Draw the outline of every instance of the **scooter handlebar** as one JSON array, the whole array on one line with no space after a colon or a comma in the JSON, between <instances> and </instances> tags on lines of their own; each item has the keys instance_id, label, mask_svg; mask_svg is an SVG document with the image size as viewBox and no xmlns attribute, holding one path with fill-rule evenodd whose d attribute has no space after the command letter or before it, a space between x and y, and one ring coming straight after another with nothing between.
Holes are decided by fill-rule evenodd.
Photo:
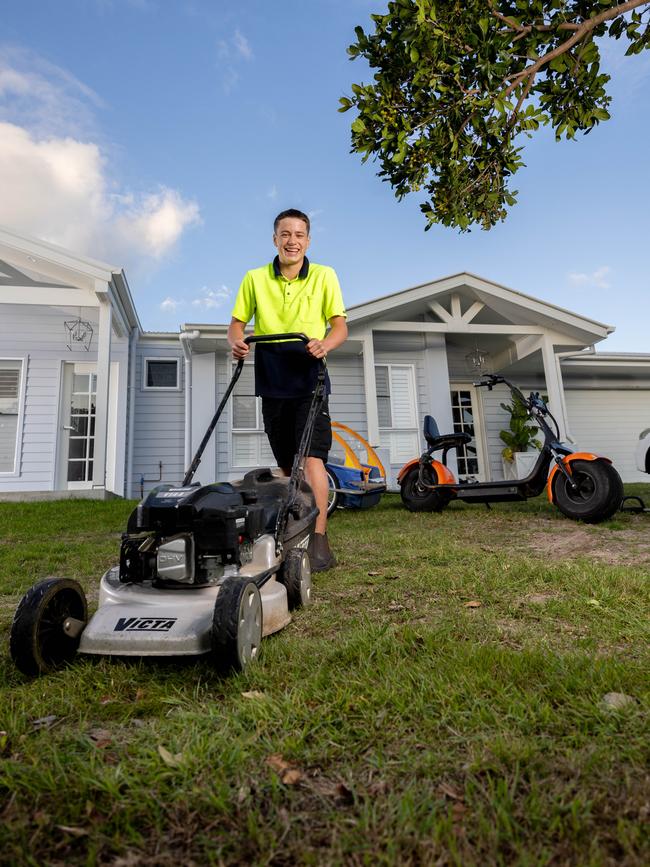
<instances>
[{"instance_id":1,"label":"scooter handlebar","mask_svg":"<svg viewBox=\"0 0 650 867\"><path fill-rule=\"evenodd\" d=\"M500 376L492 374L483 374L481 380L471 383L476 387L487 387L490 391L496 384L500 383L505 382L504 378Z\"/></svg>"}]
</instances>

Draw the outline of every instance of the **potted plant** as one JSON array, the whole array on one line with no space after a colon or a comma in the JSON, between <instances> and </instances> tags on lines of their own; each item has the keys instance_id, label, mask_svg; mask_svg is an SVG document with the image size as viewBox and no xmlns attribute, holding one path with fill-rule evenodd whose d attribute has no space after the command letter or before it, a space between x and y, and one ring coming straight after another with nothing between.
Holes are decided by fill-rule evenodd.
<instances>
[{"instance_id":1,"label":"potted plant","mask_svg":"<svg viewBox=\"0 0 650 867\"><path fill-rule=\"evenodd\" d=\"M499 435L505 445L502 452L505 479L525 478L530 472L537 458L536 452L541 448L541 442L536 438L539 428L531 423L526 407L517 396L514 394L510 404L501 403L501 408L508 412L510 416L508 429L502 430Z\"/></svg>"}]
</instances>

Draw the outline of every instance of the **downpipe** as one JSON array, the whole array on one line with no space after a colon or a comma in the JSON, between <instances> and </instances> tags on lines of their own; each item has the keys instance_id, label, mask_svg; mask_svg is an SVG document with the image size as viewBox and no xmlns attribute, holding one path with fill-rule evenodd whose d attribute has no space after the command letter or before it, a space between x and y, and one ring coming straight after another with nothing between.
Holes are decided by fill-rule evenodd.
<instances>
[{"instance_id":1,"label":"downpipe","mask_svg":"<svg viewBox=\"0 0 650 867\"><path fill-rule=\"evenodd\" d=\"M197 330L186 332L181 332L179 336L183 352L185 369L185 423L184 446L184 470L186 472L190 465L192 458L192 352L191 342L200 336L200 332Z\"/></svg>"},{"instance_id":2,"label":"downpipe","mask_svg":"<svg viewBox=\"0 0 650 867\"><path fill-rule=\"evenodd\" d=\"M133 496L133 482L132 478L133 468L135 419L136 364L136 359L137 337L139 332L137 326L133 326L130 333L129 354L129 384L128 389L129 397L128 410L129 414L127 435L128 439L126 475L126 495L130 500Z\"/></svg>"}]
</instances>

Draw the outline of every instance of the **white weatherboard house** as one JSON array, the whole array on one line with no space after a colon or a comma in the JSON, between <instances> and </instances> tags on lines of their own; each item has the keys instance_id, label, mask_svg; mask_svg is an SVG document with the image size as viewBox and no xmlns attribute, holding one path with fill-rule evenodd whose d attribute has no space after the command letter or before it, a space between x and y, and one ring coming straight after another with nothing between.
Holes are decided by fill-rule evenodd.
<instances>
[{"instance_id":1,"label":"white weatherboard house","mask_svg":"<svg viewBox=\"0 0 650 867\"><path fill-rule=\"evenodd\" d=\"M233 369L224 324L186 324L179 333L143 333L123 271L37 240L0 228L0 498L87 496L139 496L160 481L179 483L227 385ZM625 481L648 480L634 467L634 450L640 431L650 426L650 354L596 353L594 348L613 328L465 272L349 308L350 340L327 360L333 387L331 418L349 425L381 449L393 483L400 466L422 450L422 416L434 415L442 432L469 430L474 439L459 461L460 474L488 480L503 477L499 433L509 418L499 404L510 397L502 386L491 392L473 387L478 355L489 369L514 380L524 390L534 388L546 394L564 436L570 436L580 448L609 455ZM251 468L272 463L252 385L252 365L247 364L230 402L205 453L196 478L202 482L239 478Z\"/></svg>"}]
</instances>

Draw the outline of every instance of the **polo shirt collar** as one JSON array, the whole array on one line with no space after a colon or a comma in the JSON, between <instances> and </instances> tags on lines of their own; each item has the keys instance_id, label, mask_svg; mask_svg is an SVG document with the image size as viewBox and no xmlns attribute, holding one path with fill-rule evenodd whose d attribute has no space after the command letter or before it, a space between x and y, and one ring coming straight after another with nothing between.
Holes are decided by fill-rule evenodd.
<instances>
[{"instance_id":1,"label":"polo shirt collar","mask_svg":"<svg viewBox=\"0 0 650 867\"><path fill-rule=\"evenodd\" d=\"M302 280L307 278L309 271L309 260L305 255L302 266L298 275L298 279ZM275 277L278 278L282 276L280 265L279 256L276 255L274 259L272 264Z\"/></svg>"}]
</instances>

